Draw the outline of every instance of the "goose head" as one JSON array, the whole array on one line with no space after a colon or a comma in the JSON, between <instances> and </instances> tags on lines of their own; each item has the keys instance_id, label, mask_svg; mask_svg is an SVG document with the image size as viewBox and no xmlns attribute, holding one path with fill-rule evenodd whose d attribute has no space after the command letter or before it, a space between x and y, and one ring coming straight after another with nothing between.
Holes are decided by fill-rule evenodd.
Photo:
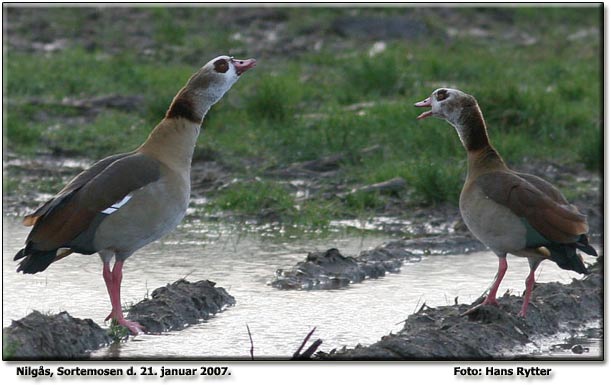
<instances>
[{"instance_id":1,"label":"goose head","mask_svg":"<svg viewBox=\"0 0 611 385\"><path fill-rule=\"evenodd\" d=\"M448 88L439 88L432 93L429 97L422 101L414 104L417 107L431 107L431 110L426 111L419 115L416 119L423 119L432 116L447 120L451 125L456 126L460 124L462 115L471 111L472 108L477 106L477 102L474 97L459 90Z\"/></svg>"},{"instance_id":2,"label":"goose head","mask_svg":"<svg viewBox=\"0 0 611 385\"><path fill-rule=\"evenodd\" d=\"M449 88L439 88L432 93L429 97L422 101L414 104L415 107L430 107L431 109L420 114L416 119L423 119L432 116L444 119L455 128L464 147L469 151L478 150L489 145L486 126L484 119L476 99L472 96L460 90Z\"/></svg>"},{"instance_id":3,"label":"goose head","mask_svg":"<svg viewBox=\"0 0 611 385\"><path fill-rule=\"evenodd\" d=\"M191 78L187 84L187 88L208 98L209 103L214 104L235 84L243 73L256 66L256 60L252 58L250 59L236 59L230 56L222 55L211 60L202 67Z\"/></svg>"}]
</instances>

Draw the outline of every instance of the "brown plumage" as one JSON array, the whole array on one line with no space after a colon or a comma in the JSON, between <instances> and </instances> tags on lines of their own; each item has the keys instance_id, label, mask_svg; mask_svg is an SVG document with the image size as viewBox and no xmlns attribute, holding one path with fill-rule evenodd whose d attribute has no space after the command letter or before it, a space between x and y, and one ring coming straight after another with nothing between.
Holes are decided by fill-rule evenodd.
<instances>
[{"instance_id":1,"label":"brown plumage","mask_svg":"<svg viewBox=\"0 0 611 385\"><path fill-rule=\"evenodd\" d=\"M239 60L226 56L221 56L209 62L193 75L175 97L163 120L154 128L145 142L133 152L111 156L99 161L78 175L56 195L23 220L24 225L33 227L27 238L25 247L16 253L14 260L21 260L17 271L33 274L44 270L51 264L73 253L90 254L99 253L103 262L103 276L110 296L112 310L107 319L112 318L136 335L143 328L137 323L125 320L121 311L120 290L123 262L138 249L172 231L185 215L190 193L190 169L192 156L203 118L208 111L238 79L242 73L255 65L255 59ZM111 271L110 262L114 257L115 263Z\"/></svg>"},{"instance_id":2,"label":"brown plumage","mask_svg":"<svg viewBox=\"0 0 611 385\"><path fill-rule=\"evenodd\" d=\"M509 171L496 171L484 174L474 180L487 196L499 204L507 207L516 215L523 218L546 238L554 242L567 243L574 241L577 236L587 233L588 229L587 218L578 212L574 206L569 205L561 194L549 184L544 185L545 181L539 179L538 188L534 183L538 178L532 175L516 173Z\"/></svg>"},{"instance_id":3,"label":"brown plumage","mask_svg":"<svg viewBox=\"0 0 611 385\"><path fill-rule=\"evenodd\" d=\"M87 229L96 215L132 192L159 179L160 174L158 161L141 154L134 152L133 153L116 155L98 162L91 168L80 174L59 193L57 197L49 201L34 213L25 218L36 223L27 238L26 243L32 248L42 251L48 251L63 247L72 247L79 252L79 245L74 243L77 237ZM41 217L45 219L39 221Z\"/></svg>"},{"instance_id":4,"label":"brown plumage","mask_svg":"<svg viewBox=\"0 0 611 385\"><path fill-rule=\"evenodd\" d=\"M543 259L551 259L562 268L582 273L588 273L583 261L577 249L596 256L596 252L589 244L586 235L588 228L587 218L566 200L559 190L545 180L533 175L515 172L509 168L489 141L486 125L479 107L474 97L456 89L442 88L433 92L430 97L414 105L418 107L431 107L430 111L419 114L418 119L434 116L447 120L456 130L467 152L468 173L460 198L461 215L470 231L483 243L490 247L499 259L499 269L495 280L483 304L497 304L496 293L507 268L506 255L511 254L528 258L531 270L526 282L526 290L520 315L525 317L534 282L534 272Z\"/></svg>"}]
</instances>

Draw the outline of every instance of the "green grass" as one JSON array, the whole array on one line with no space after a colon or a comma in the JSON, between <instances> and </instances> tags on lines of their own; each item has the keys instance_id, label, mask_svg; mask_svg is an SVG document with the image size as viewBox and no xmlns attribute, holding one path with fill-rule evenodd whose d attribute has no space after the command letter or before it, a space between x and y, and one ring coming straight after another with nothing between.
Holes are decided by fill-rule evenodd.
<instances>
[{"instance_id":1,"label":"green grass","mask_svg":"<svg viewBox=\"0 0 611 385\"><path fill-rule=\"evenodd\" d=\"M341 202L316 199L308 200L299 204L295 202L294 197L282 183L273 181L250 180L235 183L219 194L218 198L214 200L212 204L208 206L207 210L212 211L218 210L250 216L256 216L266 221L289 223L307 227L326 228L330 219L350 213L351 202L343 206Z\"/></svg>"},{"instance_id":2,"label":"green grass","mask_svg":"<svg viewBox=\"0 0 611 385\"><path fill-rule=\"evenodd\" d=\"M116 320L112 318L108 333L114 343L118 343L127 340L130 334L130 332L128 328L124 326L118 324Z\"/></svg>"},{"instance_id":3,"label":"green grass","mask_svg":"<svg viewBox=\"0 0 611 385\"><path fill-rule=\"evenodd\" d=\"M301 86L298 80L298 74L273 75L265 74L253 80L253 86L257 93L248 98L245 102L246 111L253 121L257 122L270 120L271 124L279 122L289 124L297 110L297 106L301 99Z\"/></svg>"},{"instance_id":4,"label":"green grass","mask_svg":"<svg viewBox=\"0 0 611 385\"><path fill-rule=\"evenodd\" d=\"M412 106L442 84L462 89L478 98L489 127L491 140L511 166L526 157L568 163L581 162L594 172L602 167L600 39L589 37L570 41L566 37L588 28L599 28L599 9L546 8L458 9L454 11L466 18L500 20L487 39L465 36L448 39L438 32L421 39L388 41L386 50L374 56L368 54L373 41L335 46L325 43L320 51L307 50L294 54L261 54L257 68L246 74L207 116L197 152L214 151L236 170L249 169L246 180L259 175L261 181L239 183L217 193L211 204L213 208L253 215L265 210L284 220L315 224L326 223L331 216L369 214L385 205L386 196L373 194L356 194L345 199L313 200L298 206L286 187L262 177L262 170L342 152L349 154L339 177L355 186L384 181L401 175L408 183L411 198L417 205L457 201L466 169L465 153L455 132L446 122L437 119L415 120L420 111ZM4 146L25 157L49 147L60 152L97 158L136 147L162 117L176 91L201 64L229 48L237 56L250 56L246 42L234 39L234 31L216 18L224 10L204 7L200 12L168 8L144 8L136 11L149 15L151 37L156 43L156 51L146 56L128 48L110 52L102 48L123 31L109 27L98 50L76 47L45 54L4 50ZM329 32L334 19L349 12L324 8L299 9L285 8L278 10L275 20L286 21L289 41L312 29ZM110 94L143 95L143 105L132 111L105 110L83 123L77 110L60 105L62 99ZM65 26L79 30L78 9L48 11ZM431 31L443 31L446 26L441 20L424 17ZM376 145L382 149L379 154L360 159L359 150ZM358 10L380 14L401 14L405 9ZM516 39L504 38L508 28L517 28ZM523 44L520 36L535 36L535 43ZM50 101L49 105L31 103L32 98ZM256 167L242 167L251 159L257 159Z\"/></svg>"},{"instance_id":5,"label":"green grass","mask_svg":"<svg viewBox=\"0 0 611 385\"><path fill-rule=\"evenodd\" d=\"M464 163L451 163L445 160L434 159L428 160L425 158L411 165L413 171L407 180L414 188L418 197L425 203L430 204L439 203L447 201L452 202L458 202L459 195L464 179Z\"/></svg>"},{"instance_id":6,"label":"green grass","mask_svg":"<svg viewBox=\"0 0 611 385\"><path fill-rule=\"evenodd\" d=\"M396 48L387 50L375 56L370 56L367 52L359 53L353 58L349 59L350 63L343 68L343 77L338 99L343 103L353 103L363 99L360 96L365 95L369 98L374 98L387 97L401 94L405 87L406 74L410 71L409 65L401 57L404 47L398 46Z\"/></svg>"},{"instance_id":7,"label":"green grass","mask_svg":"<svg viewBox=\"0 0 611 385\"><path fill-rule=\"evenodd\" d=\"M3 360L12 360L20 346L20 343L17 341L8 341L8 338L3 338L2 355Z\"/></svg>"},{"instance_id":8,"label":"green grass","mask_svg":"<svg viewBox=\"0 0 611 385\"><path fill-rule=\"evenodd\" d=\"M280 216L289 214L294 210L292 197L284 188L272 182L253 181L236 183L226 190L214 203L219 209L226 210L236 211L251 215L256 214L263 210L273 210L275 214Z\"/></svg>"}]
</instances>

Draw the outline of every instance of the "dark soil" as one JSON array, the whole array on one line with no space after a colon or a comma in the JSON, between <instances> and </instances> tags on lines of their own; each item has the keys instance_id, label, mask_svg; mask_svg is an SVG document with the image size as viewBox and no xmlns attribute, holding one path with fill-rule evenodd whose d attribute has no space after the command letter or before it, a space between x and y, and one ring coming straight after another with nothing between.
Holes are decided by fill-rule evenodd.
<instances>
[{"instance_id":1,"label":"dark soil","mask_svg":"<svg viewBox=\"0 0 611 385\"><path fill-rule=\"evenodd\" d=\"M317 290L336 289L368 279L383 277L387 272L392 273L399 272L404 261L415 262L421 261L421 255L434 255L457 254L483 250L484 246L472 237L460 235L432 237L407 240L393 241L370 250L364 251L357 257L345 257L336 249L330 249L325 252L310 252L305 261L297 263L294 267L289 270L278 269L274 278L271 282L271 286L279 289L290 290Z\"/></svg>"},{"instance_id":2,"label":"dark soil","mask_svg":"<svg viewBox=\"0 0 611 385\"><path fill-rule=\"evenodd\" d=\"M222 288L216 288L214 282L204 280L192 283L182 279L163 287L154 290L150 299L146 299L138 303L129 309L128 319L139 322L145 329L147 333L159 333L174 330L182 330L189 326L210 318L227 307L235 305L235 299Z\"/></svg>"},{"instance_id":3,"label":"dark soil","mask_svg":"<svg viewBox=\"0 0 611 385\"><path fill-rule=\"evenodd\" d=\"M31 360L78 359L87 358L90 352L111 342L111 338L106 330L102 328L90 319L80 319L70 316L67 312L51 315L44 315L37 311L34 311L27 316L12 323L9 327L3 328L3 360Z\"/></svg>"},{"instance_id":4,"label":"dark soil","mask_svg":"<svg viewBox=\"0 0 611 385\"><path fill-rule=\"evenodd\" d=\"M345 257L336 249L330 249L325 252L317 252L309 253L305 261L299 263L289 271L278 270L270 286L281 289L300 289L304 290L321 289L336 289L347 286L353 283L357 283L369 278L377 278L383 276L388 272L397 272L402 264L402 260L387 254L388 258L381 258L375 261L359 258Z\"/></svg>"},{"instance_id":5,"label":"dark soil","mask_svg":"<svg viewBox=\"0 0 611 385\"><path fill-rule=\"evenodd\" d=\"M380 149L376 147L362 149L355 154L337 154L309 161L267 170L264 177L277 181L298 197L296 204L308 199L341 200L356 192L371 192L384 194L385 204L372 214L386 219L375 227L380 231L398 237L422 238L441 235L448 236L460 235L474 241L462 220L457 205L448 203L431 206L417 206L409 197L410 186L399 177L372 185L358 185L344 177L343 163L347 161L366 161L367 157ZM32 211L58 191L69 180L92 163L86 159L60 156L39 156L29 159L23 159L5 151L3 166L4 175L9 179L19 180L19 185L13 190L3 191L3 214L22 216ZM601 245L603 224L601 192L602 188L601 175L588 171L581 164L563 165L554 162L525 159L515 170L544 176L547 180L561 189L573 193L569 200L587 216L590 227L589 237L592 243ZM226 164L219 154L213 152L197 153L192 165L192 196L193 200L210 199L241 178L242 172ZM248 216L231 212L215 213L211 220L268 222L278 216L265 210ZM300 180L300 185L291 184L292 180Z\"/></svg>"},{"instance_id":6,"label":"dark soil","mask_svg":"<svg viewBox=\"0 0 611 385\"><path fill-rule=\"evenodd\" d=\"M584 278L565 285L556 282L536 284L527 317L521 318L517 316L522 303L521 297L506 294L499 299L500 307L486 305L467 316L459 316L473 305L460 304L435 308L429 308L424 305L418 312L409 316L400 332L382 337L380 341L366 347L334 349L329 352L319 352L315 358L326 360L467 360L516 359L515 355L507 354L512 349L533 342L539 337L577 329L586 322L598 319L603 312L602 293L603 289L602 270L603 256L592 268L592 274ZM528 356L519 358L534 359Z\"/></svg>"},{"instance_id":7,"label":"dark soil","mask_svg":"<svg viewBox=\"0 0 611 385\"><path fill-rule=\"evenodd\" d=\"M72 317L66 312L53 315L44 315L36 311L23 318L13 322L10 326L3 329L3 360L24 360L83 359L88 358L90 352L113 342L110 331L102 328L90 319L80 319ZM163 287L154 290L150 298L139 302L130 309L127 318L138 322L144 327L147 333L160 333L171 330L180 330L208 319L226 308L235 304L235 299L222 288L216 288L214 282L204 280L192 283L182 279Z\"/></svg>"}]
</instances>

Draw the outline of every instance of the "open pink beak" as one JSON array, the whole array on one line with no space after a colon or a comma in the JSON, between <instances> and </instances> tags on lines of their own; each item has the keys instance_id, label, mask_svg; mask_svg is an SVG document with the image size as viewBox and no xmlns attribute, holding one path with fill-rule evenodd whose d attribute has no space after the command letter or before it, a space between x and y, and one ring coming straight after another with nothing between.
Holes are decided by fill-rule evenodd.
<instances>
[{"instance_id":1,"label":"open pink beak","mask_svg":"<svg viewBox=\"0 0 611 385\"><path fill-rule=\"evenodd\" d=\"M253 58L244 60L236 59L232 59L238 76L240 75L249 69L255 67L256 65L256 60Z\"/></svg>"},{"instance_id":2,"label":"open pink beak","mask_svg":"<svg viewBox=\"0 0 611 385\"><path fill-rule=\"evenodd\" d=\"M431 107L432 105L430 96L424 100L420 102L415 103L414 106L417 107ZM431 110L421 113L417 118L418 120L423 119L432 116L432 110Z\"/></svg>"}]
</instances>

